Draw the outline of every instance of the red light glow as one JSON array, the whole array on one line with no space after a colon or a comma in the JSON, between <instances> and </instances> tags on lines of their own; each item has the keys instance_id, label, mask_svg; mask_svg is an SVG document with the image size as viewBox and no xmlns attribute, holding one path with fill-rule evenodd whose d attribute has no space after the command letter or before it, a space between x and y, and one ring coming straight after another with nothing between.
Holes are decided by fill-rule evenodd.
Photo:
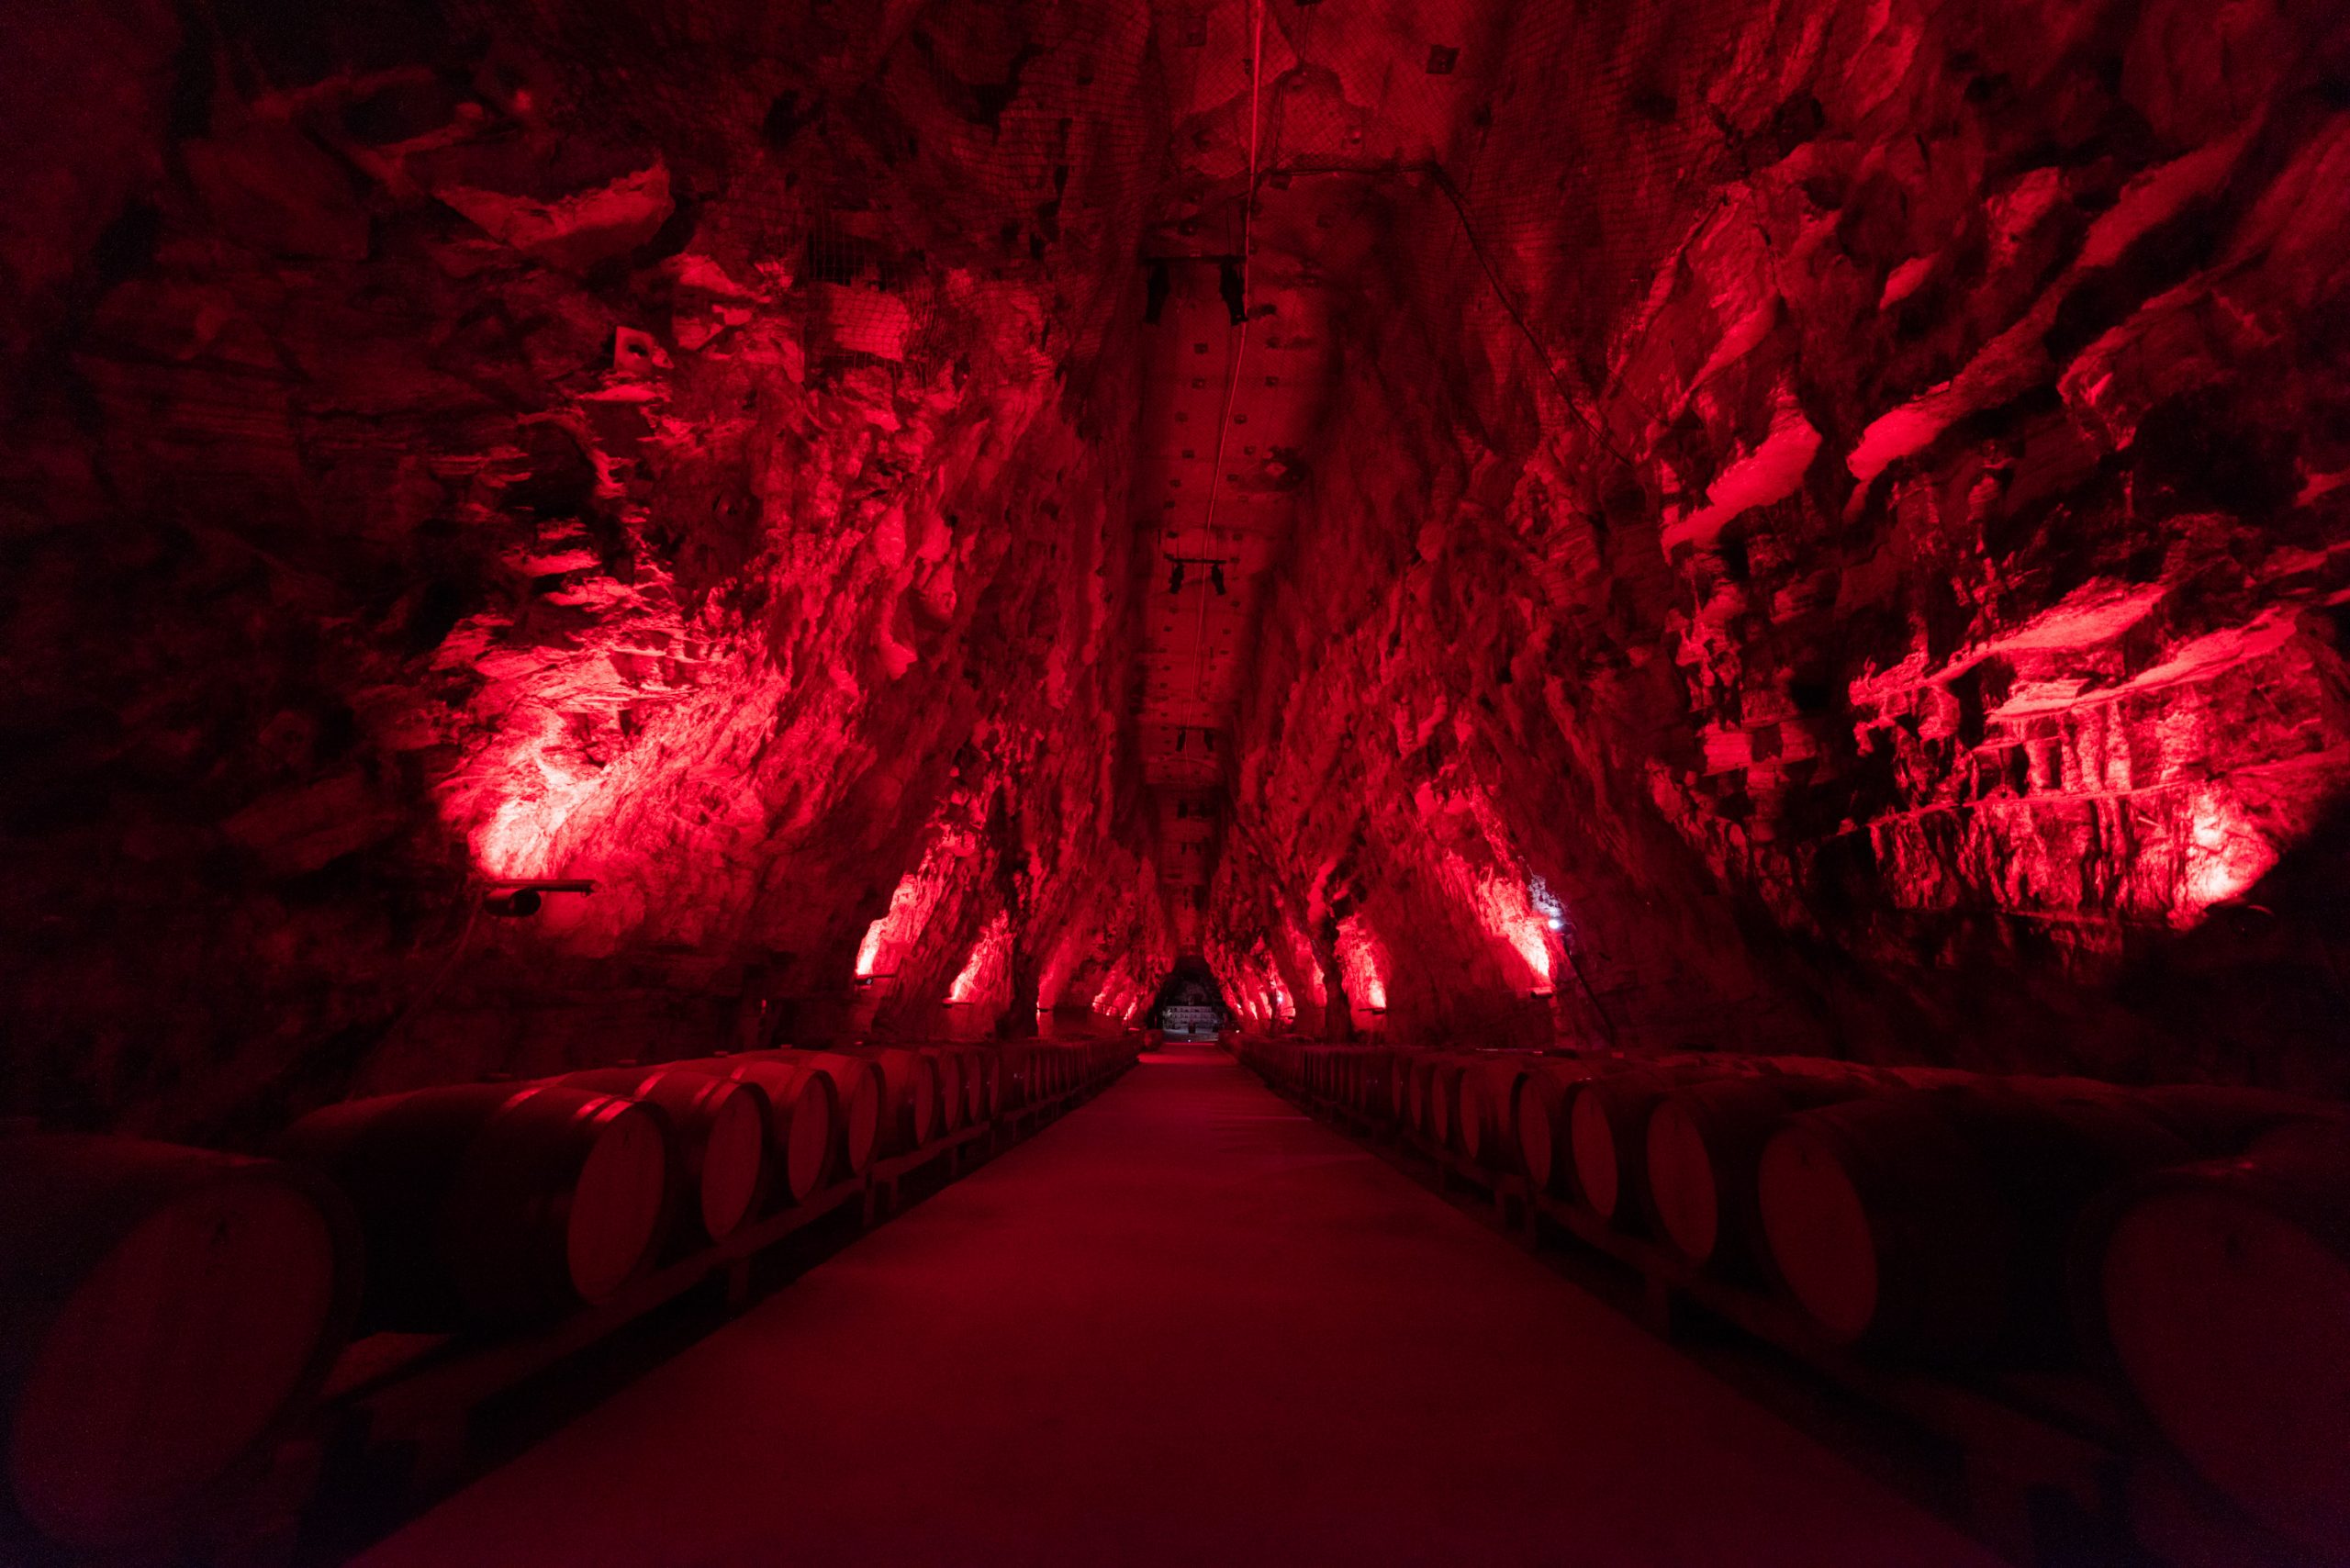
<instances>
[{"instance_id":1,"label":"red light glow","mask_svg":"<svg viewBox=\"0 0 2350 1568\"><path fill-rule=\"evenodd\" d=\"M2193 924L2210 905L2239 896L2277 864L2277 853L2230 799L2212 790L2198 796L2192 810L2181 900L2177 912L2178 924Z\"/></svg>"},{"instance_id":2,"label":"red light glow","mask_svg":"<svg viewBox=\"0 0 2350 1568\"><path fill-rule=\"evenodd\" d=\"M1012 931L1008 913L999 913L990 923L973 946L965 964L949 988L949 1001L958 1003L969 1003L994 995L1008 980Z\"/></svg>"},{"instance_id":3,"label":"red light glow","mask_svg":"<svg viewBox=\"0 0 2350 1568\"><path fill-rule=\"evenodd\" d=\"M1384 966L1377 940L1359 916L1349 915L1339 923L1337 948L1348 996L1356 1006L1382 1012L1387 1007L1387 993L1383 973Z\"/></svg>"},{"instance_id":4,"label":"red light glow","mask_svg":"<svg viewBox=\"0 0 2350 1568\"><path fill-rule=\"evenodd\" d=\"M1527 886L1519 880L1490 875L1477 886L1476 903L1483 927L1522 962L1537 994L1549 994L1552 980L1550 929L1542 914L1535 909Z\"/></svg>"},{"instance_id":5,"label":"red light glow","mask_svg":"<svg viewBox=\"0 0 2350 1568\"><path fill-rule=\"evenodd\" d=\"M535 732L508 745L503 761L490 770L501 778L500 801L471 836L476 862L485 873L497 877L539 877L554 873L556 843L565 825L599 786L596 773L574 767L565 757L568 737L559 715L544 711Z\"/></svg>"}]
</instances>

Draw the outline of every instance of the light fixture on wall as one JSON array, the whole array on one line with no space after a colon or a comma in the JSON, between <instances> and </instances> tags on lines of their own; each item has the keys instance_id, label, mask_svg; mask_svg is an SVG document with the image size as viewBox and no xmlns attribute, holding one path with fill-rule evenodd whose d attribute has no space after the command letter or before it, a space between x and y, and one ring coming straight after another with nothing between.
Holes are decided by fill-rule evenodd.
<instances>
[{"instance_id":1,"label":"light fixture on wall","mask_svg":"<svg viewBox=\"0 0 2350 1568\"><path fill-rule=\"evenodd\" d=\"M528 918L539 913L547 895L559 893L585 895L592 894L597 884L589 879L490 879L489 885L493 890L485 898L482 906L484 912L508 918Z\"/></svg>"}]
</instances>

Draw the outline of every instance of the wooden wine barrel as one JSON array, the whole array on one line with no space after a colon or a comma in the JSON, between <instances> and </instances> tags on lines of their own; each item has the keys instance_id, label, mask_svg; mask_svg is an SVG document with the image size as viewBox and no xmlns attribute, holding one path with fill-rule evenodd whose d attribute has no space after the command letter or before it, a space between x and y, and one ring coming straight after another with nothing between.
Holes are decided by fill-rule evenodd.
<instances>
[{"instance_id":1,"label":"wooden wine barrel","mask_svg":"<svg viewBox=\"0 0 2350 1568\"><path fill-rule=\"evenodd\" d=\"M1406 1071L1404 1092L1404 1126L1409 1132L1424 1134L1427 1119L1428 1087L1435 1062L1432 1054L1422 1052L1412 1056Z\"/></svg>"},{"instance_id":2,"label":"wooden wine barrel","mask_svg":"<svg viewBox=\"0 0 2350 1568\"><path fill-rule=\"evenodd\" d=\"M2255 1140L2279 1129L2313 1121L2341 1126L2344 1111L2338 1106L2274 1091L2219 1085L2168 1085L2136 1089L2130 1097L2179 1135L2201 1156L2240 1153Z\"/></svg>"},{"instance_id":3,"label":"wooden wine barrel","mask_svg":"<svg viewBox=\"0 0 2350 1568\"><path fill-rule=\"evenodd\" d=\"M1452 1144L1462 1155L1474 1162L1486 1141L1483 1125L1487 1115L1485 1078L1486 1063L1474 1061L1463 1065L1455 1085L1453 1111Z\"/></svg>"},{"instance_id":4,"label":"wooden wine barrel","mask_svg":"<svg viewBox=\"0 0 2350 1568\"><path fill-rule=\"evenodd\" d=\"M806 1058L807 1051L744 1051L733 1056L704 1056L669 1065L756 1087L767 1098L767 1203L781 1206L809 1202L841 1168L841 1103L831 1075Z\"/></svg>"},{"instance_id":5,"label":"wooden wine barrel","mask_svg":"<svg viewBox=\"0 0 2350 1568\"><path fill-rule=\"evenodd\" d=\"M977 1054L981 1063L982 1104L984 1116L990 1120L1000 1119L1006 1108L1007 1079L1003 1053L998 1050L984 1050Z\"/></svg>"},{"instance_id":6,"label":"wooden wine barrel","mask_svg":"<svg viewBox=\"0 0 2350 1568\"><path fill-rule=\"evenodd\" d=\"M879 1149L888 1094L887 1083L879 1065L867 1058L838 1052L798 1049L791 1054L823 1073L833 1083L835 1105L833 1172L860 1180L869 1169Z\"/></svg>"},{"instance_id":7,"label":"wooden wine barrel","mask_svg":"<svg viewBox=\"0 0 2350 1568\"><path fill-rule=\"evenodd\" d=\"M305 1117L285 1135L283 1152L325 1170L354 1203L367 1246L366 1317L378 1327L431 1330L540 1318L610 1299L654 1258L669 1205L670 1134L658 1109L615 1096L554 1085L487 1084L431 1089L340 1104Z\"/></svg>"},{"instance_id":8,"label":"wooden wine barrel","mask_svg":"<svg viewBox=\"0 0 2350 1568\"><path fill-rule=\"evenodd\" d=\"M2309 1551L2312 1562L2350 1562L2350 1149L2339 1136L2312 1143L2296 1132L2261 1141L2240 1158L2192 1164L2143 1178L2106 1199L2083 1233L2112 1355L2143 1406L2186 1461L2248 1515Z\"/></svg>"},{"instance_id":9,"label":"wooden wine barrel","mask_svg":"<svg viewBox=\"0 0 2350 1568\"><path fill-rule=\"evenodd\" d=\"M824 1185L832 1172L839 1114L837 1095L830 1076L802 1052L778 1048L694 1059L676 1065L757 1087L767 1101L767 1148L777 1170L767 1196L774 1205L803 1204Z\"/></svg>"},{"instance_id":10,"label":"wooden wine barrel","mask_svg":"<svg viewBox=\"0 0 2350 1568\"><path fill-rule=\"evenodd\" d=\"M1514 1169L1519 1157L1514 1126L1517 1093L1528 1071L1525 1058L1503 1057L1474 1063L1464 1073L1460 1086L1458 1142L1464 1156L1496 1170Z\"/></svg>"},{"instance_id":11,"label":"wooden wine barrel","mask_svg":"<svg viewBox=\"0 0 2350 1568\"><path fill-rule=\"evenodd\" d=\"M936 1072L929 1058L917 1051L898 1047L863 1047L847 1053L870 1060L881 1069L885 1084L880 1145L889 1153L905 1152L924 1146L935 1137L938 1128L939 1098Z\"/></svg>"},{"instance_id":12,"label":"wooden wine barrel","mask_svg":"<svg viewBox=\"0 0 2350 1568\"><path fill-rule=\"evenodd\" d=\"M667 1115L675 1135L678 1170L673 1192L675 1233L680 1237L721 1241L755 1214L767 1195L773 1170L769 1157L770 1104L765 1090L755 1083L678 1063L586 1070L564 1075L557 1081L565 1085L655 1103Z\"/></svg>"},{"instance_id":13,"label":"wooden wine barrel","mask_svg":"<svg viewBox=\"0 0 2350 1568\"><path fill-rule=\"evenodd\" d=\"M1769 1076L1740 1076L1677 1086L1651 1111L1646 1131L1646 1179L1658 1235L1691 1261L1741 1277L1752 1277L1768 1255L1755 1194L1762 1149L1784 1119L1797 1111L1866 1093L1867 1084L1851 1077L1813 1077L1782 1072Z\"/></svg>"},{"instance_id":14,"label":"wooden wine barrel","mask_svg":"<svg viewBox=\"0 0 2350 1568\"><path fill-rule=\"evenodd\" d=\"M1758 1173L1757 1200L1773 1266L1789 1294L1831 1341L1874 1345L1938 1361L2045 1356L2070 1345L2065 1256L2072 1227L2098 1192L2133 1172L2180 1161L2188 1151L2174 1133L2118 1098L2037 1097L2026 1086L1986 1081L1979 1086L1891 1092L1798 1112L1766 1142Z\"/></svg>"},{"instance_id":15,"label":"wooden wine barrel","mask_svg":"<svg viewBox=\"0 0 2350 1568\"><path fill-rule=\"evenodd\" d=\"M1587 1080L1573 1086L1566 1115L1575 1193L1589 1209L1619 1229L1644 1229L1651 1213L1647 1172L1647 1121L1657 1104L1683 1082L1710 1073L1707 1068L1639 1069Z\"/></svg>"},{"instance_id":16,"label":"wooden wine barrel","mask_svg":"<svg viewBox=\"0 0 2350 1568\"><path fill-rule=\"evenodd\" d=\"M990 1115L988 1102L988 1071L991 1052L985 1048L966 1047L961 1049L966 1122L968 1126L985 1123Z\"/></svg>"},{"instance_id":17,"label":"wooden wine barrel","mask_svg":"<svg viewBox=\"0 0 2350 1568\"><path fill-rule=\"evenodd\" d=\"M964 1080L964 1063L960 1053L951 1048L937 1047L923 1051L922 1055L930 1061L934 1075L938 1100L937 1120L940 1130L946 1135L957 1132L966 1125L968 1118L968 1101Z\"/></svg>"},{"instance_id":18,"label":"wooden wine barrel","mask_svg":"<svg viewBox=\"0 0 2350 1568\"><path fill-rule=\"evenodd\" d=\"M1432 1147L1441 1149L1457 1148L1460 1084L1466 1065L1459 1058L1448 1056L1438 1058L1431 1066L1427 1092L1424 1103L1425 1118L1421 1131Z\"/></svg>"},{"instance_id":19,"label":"wooden wine barrel","mask_svg":"<svg viewBox=\"0 0 2350 1568\"><path fill-rule=\"evenodd\" d=\"M1538 1194L1566 1196L1573 1193L1570 1114L1573 1089L1587 1081L1622 1069L1613 1060L1546 1057L1530 1063L1527 1081L1520 1086L1516 1107L1516 1131L1521 1169L1527 1173L1531 1190Z\"/></svg>"},{"instance_id":20,"label":"wooden wine barrel","mask_svg":"<svg viewBox=\"0 0 2350 1568\"><path fill-rule=\"evenodd\" d=\"M222 1478L260 1456L307 1408L352 1324L360 1290L357 1228L339 1195L313 1176L273 1163L128 1138L27 1133L0 1137L0 1428L6 1464L0 1505L0 1561L32 1561L34 1534L91 1551L166 1540L206 1505Z\"/></svg>"},{"instance_id":21,"label":"wooden wine barrel","mask_svg":"<svg viewBox=\"0 0 2350 1568\"><path fill-rule=\"evenodd\" d=\"M1361 1114L1375 1120L1387 1120L1391 1113L1394 1057L1393 1051L1375 1047L1363 1052L1361 1058L1353 1106Z\"/></svg>"}]
</instances>

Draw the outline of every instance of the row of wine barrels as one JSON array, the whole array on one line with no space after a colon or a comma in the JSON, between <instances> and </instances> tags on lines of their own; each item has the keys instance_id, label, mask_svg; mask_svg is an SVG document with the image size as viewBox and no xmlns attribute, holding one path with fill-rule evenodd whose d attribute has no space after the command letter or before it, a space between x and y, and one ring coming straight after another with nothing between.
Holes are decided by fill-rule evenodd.
<instances>
[{"instance_id":1,"label":"row of wine barrels","mask_svg":"<svg viewBox=\"0 0 2350 1568\"><path fill-rule=\"evenodd\" d=\"M1586 1205L1618 1228L1633 1232L1647 1232L1655 1207L1649 1177L1648 1130L1651 1114L1683 1086L1721 1081L1740 1081L1754 1073L1752 1065L1703 1059L1670 1061L1655 1067L1639 1067L1604 1072L1575 1084L1570 1092L1566 1121L1573 1188Z\"/></svg>"},{"instance_id":2,"label":"row of wine barrels","mask_svg":"<svg viewBox=\"0 0 2350 1568\"><path fill-rule=\"evenodd\" d=\"M889 1089L880 1065L870 1058L837 1051L797 1050L789 1053L822 1073L832 1083L837 1113L834 1125L833 1170L852 1179L862 1179L880 1151Z\"/></svg>"},{"instance_id":3,"label":"row of wine barrels","mask_svg":"<svg viewBox=\"0 0 2350 1568\"><path fill-rule=\"evenodd\" d=\"M562 1085L654 1103L670 1119L678 1165L672 1186L671 1244L682 1247L701 1240L722 1240L754 1216L767 1196L778 1161L770 1157L770 1102L760 1085L683 1063L645 1067L631 1066L570 1073L557 1080Z\"/></svg>"},{"instance_id":4,"label":"row of wine barrels","mask_svg":"<svg viewBox=\"0 0 2350 1568\"><path fill-rule=\"evenodd\" d=\"M757 1090L766 1105L765 1153L776 1170L767 1187L776 1204L803 1204L823 1187L834 1169L841 1118L839 1097L830 1075L795 1051L766 1050L695 1059L672 1065L684 1072L708 1075Z\"/></svg>"},{"instance_id":5,"label":"row of wine barrels","mask_svg":"<svg viewBox=\"0 0 2350 1568\"><path fill-rule=\"evenodd\" d=\"M1383 1047L1326 1045L1300 1046L1278 1052L1278 1066L1265 1043L1245 1037L1235 1045L1247 1059L1306 1093L1341 1103L1355 1113L1382 1121L1388 1120L1388 1071L1393 1054Z\"/></svg>"},{"instance_id":6,"label":"row of wine barrels","mask_svg":"<svg viewBox=\"0 0 2350 1568\"><path fill-rule=\"evenodd\" d=\"M1767 1264L1767 1249L1756 1193L1762 1149L1781 1124L1793 1113L1864 1093L1867 1085L1856 1077L1782 1073L1728 1077L1678 1084L1652 1110L1642 1139L1646 1160L1645 1180L1660 1238L1691 1262L1747 1282L1760 1280Z\"/></svg>"},{"instance_id":7,"label":"row of wine barrels","mask_svg":"<svg viewBox=\"0 0 2350 1568\"><path fill-rule=\"evenodd\" d=\"M992 1116L990 1083L996 1063L995 1051L989 1047L958 1046L947 1047L959 1057L964 1101L963 1122L968 1126L984 1126Z\"/></svg>"},{"instance_id":8,"label":"row of wine barrels","mask_svg":"<svg viewBox=\"0 0 2350 1568\"><path fill-rule=\"evenodd\" d=\"M351 1200L358 1214L369 1258L366 1318L375 1327L432 1330L541 1317L611 1297L652 1261L668 1210L671 1135L666 1115L646 1103L563 1085L486 1085L431 1089L341 1103L305 1116L283 1137L281 1154L326 1171Z\"/></svg>"},{"instance_id":9,"label":"row of wine barrels","mask_svg":"<svg viewBox=\"0 0 2350 1568\"><path fill-rule=\"evenodd\" d=\"M1384 1120L1479 1157L1510 1103L1520 1163L1535 1190L1570 1198L1622 1228L1651 1227L1660 1242L1712 1272L1779 1290L1822 1338L1913 1361L2086 1362L2113 1376L2186 1462L2252 1518L2321 1562L2350 1559L2350 1145L2341 1108L2265 1092L2188 1086L2132 1090L2074 1080L1986 1077L1949 1070L1874 1069L1815 1058L1505 1057L1410 1049L1390 1053ZM1330 1095L1340 1058L1292 1042L1243 1038L1239 1057L1275 1083Z\"/></svg>"},{"instance_id":10,"label":"row of wine barrels","mask_svg":"<svg viewBox=\"0 0 2350 1568\"><path fill-rule=\"evenodd\" d=\"M1872 1072L1812 1062L1802 1070L1684 1082L1656 1105L1648 1123L1649 1178L1661 1236L1717 1271L1774 1280L1824 1338L1913 1361L2087 1363L2115 1377L2188 1462L2255 1520L2325 1561L2350 1555L2350 1448L2342 1443L2342 1410L2350 1407L2350 1137L2336 1109L2267 1092L2184 1086L2131 1092L2078 1081L1983 1078L1937 1071Z\"/></svg>"},{"instance_id":11,"label":"row of wine barrels","mask_svg":"<svg viewBox=\"0 0 2350 1568\"><path fill-rule=\"evenodd\" d=\"M358 1301L362 1254L356 1226L339 1193L312 1175L286 1165L124 1137L22 1133L0 1137L0 1437L5 1437L5 1489L0 1491L0 1560L30 1560L38 1537L86 1551L121 1549L173 1537L234 1471L262 1463L268 1444L300 1419L352 1326Z\"/></svg>"},{"instance_id":12,"label":"row of wine barrels","mask_svg":"<svg viewBox=\"0 0 2350 1568\"><path fill-rule=\"evenodd\" d=\"M1756 1197L1773 1265L1793 1296L1830 1338L1933 1360L1968 1360L2005 1353L2045 1355L2066 1338L2066 1262L2074 1226L2092 1198L2128 1176L2191 1159L2194 1150L2165 1124L2119 1095L2042 1094L2011 1083L1989 1080L1977 1084L1882 1091L1794 1113L1768 1140L1758 1170Z\"/></svg>"},{"instance_id":13,"label":"row of wine barrels","mask_svg":"<svg viewBox=\"0 0 2350 1568\"><path fill-rule=\"evenodd\" d=\"M1460 1076L1454 1118L1456 1145L1460 1153L1474 1163L1496 1170L1515 1170L1517 1160L1514 1122L1518 1093L1530 1070L1521 1053L1504 1053L1469 1063Z\"/></svg>"},{"instance_id":14,"label":"row of wine barrels","mask_svg":"<svg viewBox=\"0 0 2350 1568\"><path fill-rule=\"evenodd\" d=\"M968 1119L968 1106L965 1086L965 1063L960 1052L945 1047L921 1047L922 1054L932 1062L939 1103L935 1125L942 1134L950 1135L960 1131Z\"/></svg>"},{"instance_id":15,"label":"row of wine barrels","mask_svg":"<svg viewBox=\"0 0 2350 1568\"><path fill-rule=\"evenodd\" d=\"M1318 1092L1346 1106L1354 1114L1383 1123L1390 1118L1392 1092L1389 1081L1395 1054L1383 1047L1324 1047L1315 1071L1325 1086Z\"/></svg>"},{"instance_id":16,"label":"row of wine barrels","mask_svg":"<svg viewBox=\"0 0 2350 1568\"><path fill-rule=\"evenodd\" d=\"M976 1126L985 1122L984 1062L978 1052L963 1047L941 1047L942 1054L954 1063L959 1093L952 1097L957 1104L956 1123L959 1126Z\"/></svg>"},{"instance_id":17,"label":"row of wine barrels","mask_svg":"<svg viewBox=\"0 0 2350 1568\"><path fill-rule=\"evenodd\" d=\"M989 1050L980 1054L984 1066L982 1074L984 1114L990 1120L1000 1117L1007 1107L1007 1076L1003 1056L1000 1051Z\"/></svg>"},{"instance_id":18,"label":"row of wine barrels","mask_svg":"<svg viewBox=\"0 0 2350 1568\"><path fill-rule=\"evenodd\" d=\"M1450 1141L1454 1126L1459 1078L1466 1054L1412 1051L1397 1053L1391 1081L1389 1112L1396 1126L1440 1148Z\"/></svg>"},{"instance_id":19,"label":"row of wine barrels","mask_svg":"<svg viewBox=\"0 0 2350 1568\"><path fill-rule=\"evenodd\" d=\"M354 1101L305 1116L280 1138L281 1159L258 1159L121 1137L15 1133L0 1136L0 1561L30 1560L50 1549L114 1552L173 1540L234 1473L262 1468L274 1441L302 1420L351 1332L362 1326L437 1330L530 1321L609 1299L649 1267L672 1227L694 1239L724 1238L773 1201L800 1201L818 1191L835 1160L856 1171L871 1161L891 1068L915 1082L904 1051L867 1053L769 1052L584 1071L543 1083L453 1086ZM995 1052L959 1047L940 1054L956 1069L960 1116L989 1115L1006 1090ZM1038 1075L1072 1086L1094 1082L1135 1054L1130 1039L1040 1052Z\"/></svg>"},{"instance_id":20,"label":"row of wine barrels","mask_svg":"<svg viewBox=\"0 0 2350 1568\"><path fill-rule=\"evenodd\" d=\"M1528 1078L1518 1091L1516 1125L1520 1167L1535 1193L1554 1196L1571 1196L1574 1186L1571 1116L1574 1091L1583 1083L1624 1070L1622 1062L1606 1058L1539 1058L1529 1064Z\"/></svg>"},{"instance_id":21,"label":"row of wine barrels","mask_svg":"<svg viewBox=\"0 0 2350 1568\"><path fill-rule=\"evenodd\" d=\"M950 1134L990 1119L1001 1107L1001 1062L996 1049L949 1043L944 1043L915 1047L934 1065L939 1099L938 1127Z\"/></svg>"},{"instance_id":22,"label":"row of wine barrels","mask_svg":"<svg viewBox=\"0 0 2350 1568\"><path fill-rule=\"evenodd\" d=\"M1034 1081L1035 1100L1049 1099L1096 1086L1134 1059L1139 1042L1138 1037L1029 1042L1017 1048L1025 1058L1027 1069Z\"/></svg>"},{"instance_id":23,"label":"row of wine barrels","mask_svg":"<svg viewBox=\"0 0 2350 1568\"><path fill-rule=\"evenodd\" d=\"M885 1152L897 1155L921 1148L937 1137L941 1107L937 1065L923 1053L899 1047L855 1047L847 1053L872 1061L880 1069L885 1083L881 1146Z\"/></svg>"}]
</instances>

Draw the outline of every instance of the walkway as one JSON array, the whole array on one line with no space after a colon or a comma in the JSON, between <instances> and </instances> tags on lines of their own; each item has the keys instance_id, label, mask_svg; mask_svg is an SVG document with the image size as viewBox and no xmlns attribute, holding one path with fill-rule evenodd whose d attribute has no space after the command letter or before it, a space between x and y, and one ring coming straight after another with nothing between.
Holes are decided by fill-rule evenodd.
<instances>
[{"instance_id":1,"label":"walkway","mask_svg":"<svg viewBox=\"0 0 2350 1568\"><path fill-rule=\"evenodd\" d=\"M1091 1104L892 1222L414 1523L360 1560L370 1568L804 1568L954 1565L1492 1564L1993 1568L1998 1560L1864 1477L1584 1294L1336 1134L1296 1114L1220 1054L1183 1048L1150 1058Z\"/></svg>"}]
</instances>

